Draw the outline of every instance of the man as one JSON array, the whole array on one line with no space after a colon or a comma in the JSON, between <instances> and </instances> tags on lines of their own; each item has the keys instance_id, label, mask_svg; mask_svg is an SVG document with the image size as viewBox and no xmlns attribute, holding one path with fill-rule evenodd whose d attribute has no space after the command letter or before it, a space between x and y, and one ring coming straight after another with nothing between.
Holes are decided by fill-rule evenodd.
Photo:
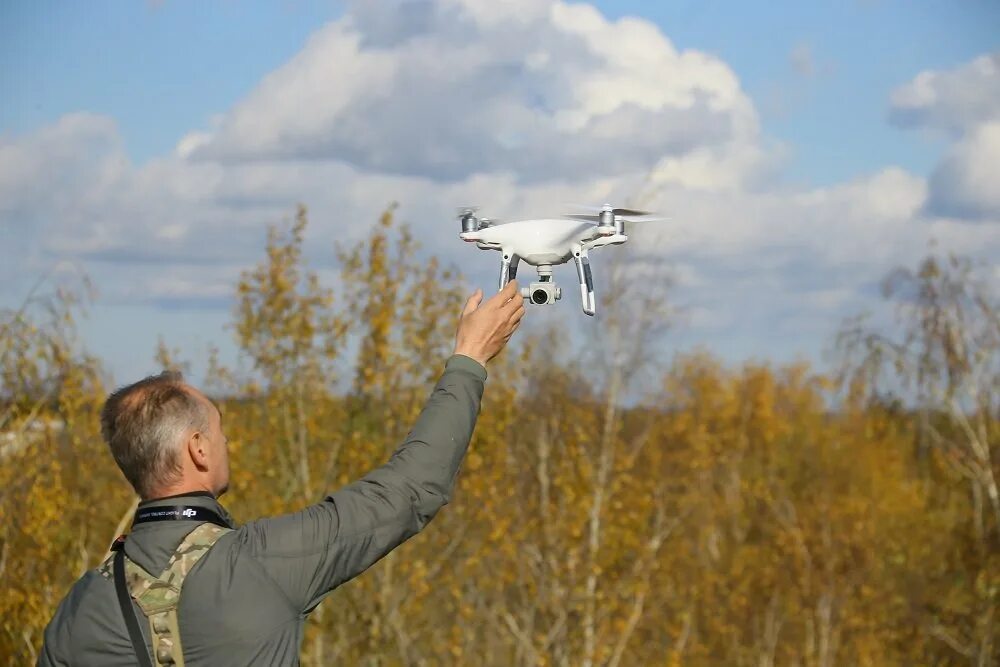
<instances>
[{"instance_id":1,"label":"man","mask_svg":"<svg viewBox=\"0 0 1000 667\"><path fill-rule=\"evenodd\" d=\"M485 364L503 349L526 311L514 281L484 303L481 289L470 297L461 315L453 354L409 436L384 466L298 513L253 521L238 528L216 499L227 489L229 474L227 446L218 410L201 392L182 382L177 374L156 375L112 393L102 412L102 432L119 466L142 500L131 531L114 560L78 579L46 629L39 666L90 665L183 664L187 666L296 665L306 616L330 591L363 571L424 527L450 498L458 469L474 430L486 377ZM162 609L150 606L135 587L147 573L155 577L172 568L196 533L211 536L192 548L198 555L183 578L173 614L175 626L151 628ZM179 661L170 654L174 640L183 648Z\"/></svg>"}]
</instances>

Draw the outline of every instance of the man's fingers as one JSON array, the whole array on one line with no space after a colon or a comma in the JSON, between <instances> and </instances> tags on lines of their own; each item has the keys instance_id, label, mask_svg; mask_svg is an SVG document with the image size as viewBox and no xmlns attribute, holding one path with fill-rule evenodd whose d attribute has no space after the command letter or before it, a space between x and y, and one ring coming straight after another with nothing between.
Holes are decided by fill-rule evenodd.
<instances>
[{"instance_id":1,"label":"man's fingers","mask_svg":"<svg viewBox=\"0 0 1000 667\"><path fill-rule=\"evenodd\" d=\"M511 297L500 306L504 311L512 312L518 308L523 306L524 302L523 297L520 296L519 292L515 292Z\"/></svg>"},{"instance_id":2,"label":"man's fingers","mask_svg":"<svg viewBox=\"0 0 1000 667\"><path fill-rule=\"evenodd\" d=\"M516 279L508 282L504 289L499 293L503 296L501 303L505 303L515 295L519 290Z\"/></svg>"},{"instance_id":3,"label":"man's fingers","mask_svg":"<svg viewBox=\"0 0 1000 667\"><path fill-rule=\"evenodd\" d=\"M482 301L483 293L481 289L477 289L470 297L467 301L462 313L463 316L475 311L479 306Z\"/></svg>"},{"instance_id":4,"label":"man's fingers","mask_svg":"<svg viewBox=\"0 0 1000 667\"><path fill-rule=\"evenodd\" d=\"M504 333L503 339L506 343L513 335L520 325L525 313L525 309L522 307L511 315L506 322L503 329Z\"/></svg>"},{"instance_id":5,"label":"man's fingers","mask_svg":"<svg viewBox=\"0 0 1000 667\"><path fill-rule=\"evenodd\" d=\"M499 309L506 305L519 291L516 280L511 280L502 290L491 296L484 306L494 307Z\"/></svg>"}]
</instances>

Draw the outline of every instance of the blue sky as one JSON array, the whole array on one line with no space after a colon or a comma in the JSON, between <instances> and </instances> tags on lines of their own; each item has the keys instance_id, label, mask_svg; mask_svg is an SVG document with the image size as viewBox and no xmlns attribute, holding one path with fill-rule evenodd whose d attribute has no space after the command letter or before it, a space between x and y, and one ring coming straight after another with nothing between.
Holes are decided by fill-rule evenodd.
<instances>
[{"instance_id":1,"label":"blue sky","mask_svg":"<svg viewBox=\"0 0 1000 667\"><path fill-rule=\"evenodd\" d=\"M842 316L876 305L873 286L890 267L916 260L931 237L944 247L995 261L999 249L997 182L982 178L982 165L992 163L1000 111L997 67L1000 5L984 0L941 2L734 3L692 2L505 3L458 0L350 4L299 0L278 2L40 2L0 4L0 230L5 236L0 307L18 304L36 277L63 261L91 274L100 292L83 334L120 382L148 371L158 335L197 361L211 343L233 353L225 325L233 280L261 254L264 227L287 217L298 200L314 209L311 256L322 266L341 211L372 222L387 201L400 200L402 216L425 233L431 250L460 265L472 282L492 280L494 256L469 254L445 221L454 206L478 195L502 217L532 216L541 204L630 196L649 173L646 201L681 219L667 234L655 262L678 277L674 297L692 315L675 336L679 347L707 344L728 359L818 357ZM578 304L566 299L541 317L579 318ZM470 97L478 102L458 123L436 122Z\"/></svg>"},{"instance_id":2,"label":"blue sky","mask_svg":"<svg viewBox=\"0 0 1000 667\"><path fill-rule=\"evenodd\" d=\"M293 56L314 29L341 14L344 9L333 2L126 2L42 2L11 2L0 5L0 55L4 64L2 90L7 101L0 110L0 125L4 132L21 133L56 120L68 111L84 110L110 115L118 121L129 155L139 162L171 150L181 135L204 124L209 115L226 109L254 87L261 77Z\"/></svg>"}]
</instances>

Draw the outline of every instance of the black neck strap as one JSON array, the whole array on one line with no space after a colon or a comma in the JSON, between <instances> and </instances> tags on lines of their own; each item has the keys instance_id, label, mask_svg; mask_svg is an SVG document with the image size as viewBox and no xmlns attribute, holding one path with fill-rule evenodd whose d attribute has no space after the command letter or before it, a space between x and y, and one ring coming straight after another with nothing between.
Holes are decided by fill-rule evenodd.
<instances>
[{"instance_id":1,"label":"black neck strap","mask_svg":"<svg viewBox=\"0 0 1000 667\"><path fill-rule=\"evenodd\" d=\"M231 527L229 522L212 510L202 507L182 505L166 506L144 507L137 510L132 524L133 528L137 525L150 522L182 520L186 521L209 522L227 528Z\"/></svg>"}]
</instances>

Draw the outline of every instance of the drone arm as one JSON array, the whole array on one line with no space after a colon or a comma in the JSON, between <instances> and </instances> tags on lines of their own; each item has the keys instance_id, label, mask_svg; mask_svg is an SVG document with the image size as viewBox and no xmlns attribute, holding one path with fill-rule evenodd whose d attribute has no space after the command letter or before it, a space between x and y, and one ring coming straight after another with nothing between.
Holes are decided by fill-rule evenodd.
<instances>
[{"instance_id":1,"label":"drone arm","mask_svg":"<svg viewBox=\"0 0 1000 667\"><path fill-rule=\"evenodd\" d=\"M594 292L593 279L587 249L584 248L574 252L574 255L578 276L580 282L582 303L584 312L592 317L596 312L596 301Z\"/></svg>"},{"instance_id":2,"label":"drone arm","mask_svg":"<svg viewBox=\"0 0 1000 667\"><path fill-rule=\"evenodd\" d=\"M503 290L507 283L516 278L517 270L520 259L518 255L505 252L502 257L499 284L499 289Z\"/></svg>"},{"instance_id":3,"label":"drone arm","mask_svg":"<svg viewBox=\"0 0 1000 667\"><path fill-rule=\"evenodd\" d=\"M616 234L608 236L599 236L590 240L583 242L582 247L587 250L602 247L609 245L619 245L624 243L629 239L625 234Z\"/></svg>"}]
</instances>

